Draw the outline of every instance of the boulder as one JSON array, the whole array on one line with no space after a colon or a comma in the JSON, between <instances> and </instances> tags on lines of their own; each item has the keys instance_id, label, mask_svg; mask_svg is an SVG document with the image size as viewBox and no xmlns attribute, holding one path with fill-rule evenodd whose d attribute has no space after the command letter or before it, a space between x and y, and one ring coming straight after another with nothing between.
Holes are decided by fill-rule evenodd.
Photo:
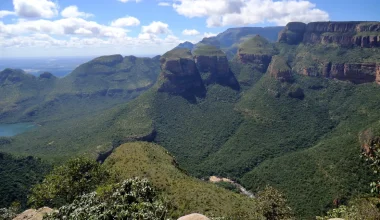
<instances>
[{"instance_id":1,"label":"boulder","mask_svg":"<svg viewBox=\"0 0 380 220\"><path fill-rule=\"evenodd\" d=\"M177 220L210 220L209 218L201 214L195 213L191 214L178 218L180 219Z\"/></svg>"},{"instance_id":2,"label":"boulder","mask_svg":"<svg viewBox=\"0 0 380 220\"><path fill-rule=\"evenodd\" d=\"M54 212L54 210L48 207L44 207L37 210L35 209L30 209L26 210L22 213L16 216L13 220L42 220L44 216L45 215Z\"/></svg>"}]
</instances>

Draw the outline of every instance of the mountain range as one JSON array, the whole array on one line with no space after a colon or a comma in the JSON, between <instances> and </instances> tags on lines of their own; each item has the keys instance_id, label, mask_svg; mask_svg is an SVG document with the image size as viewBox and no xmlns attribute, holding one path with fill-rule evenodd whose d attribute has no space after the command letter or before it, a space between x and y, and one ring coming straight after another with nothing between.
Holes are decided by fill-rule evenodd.
<instances>
[{"instance_id":1,"label":"mountain range","mask_svg":"<svg viewBox=\"0 0 380 220\"><path fill-rule=\"evenodd\" d=\"M207 38L196 44L185 43L162 55L152 58L123 57L118 55L100 57L80 66L67 76L59 80L48 72L36 77L26 74L22 70L6 69L0 72L0 119L1 123L32 122L42 125L37 129L9 138L0 138L0 151L10 154L25 156L31 155L58 164L73 156L86 154L100 161L106 161L113 157L122 161L122 153L133 158L133 142L128 151L117 148L122 144L138 141L153 142L149 144L138 142L137 149L143 148L155 155L155 150L148 150L159 144L174 157L179 169L184 170L191 176L202 178L214 175L231 178L255 193L269 184L284 192L297 217L301 219L312 219L317 215L321 215L337 201L347 201L369 190L369 182L375 178L362 160L358 159L362 148L379 136L380 78L380 22L313 22L308 24L293 22L284 27L229 29L215 37ZM196 206L187 210L197 211Z\"/></svg>"}]
</instances>

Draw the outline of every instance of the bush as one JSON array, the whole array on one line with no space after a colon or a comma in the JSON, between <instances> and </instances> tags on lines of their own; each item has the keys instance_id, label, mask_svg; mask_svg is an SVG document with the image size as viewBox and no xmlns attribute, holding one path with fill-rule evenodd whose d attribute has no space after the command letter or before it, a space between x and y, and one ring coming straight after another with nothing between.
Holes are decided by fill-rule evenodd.
<instances>
[{"instance_id":1,"label":"bush","mask_svg":"<svg viewBox=\"0 0 380 220\"><path fill-rule=\"evenodd\" d=\"M69 160L66 164L55 168L43 181L43 182L34 186L28 201L31 206L36 208L44 206L57 207L72 202L77 197L94 190L99 185L107 180L110 175L98 162L84 157L81 157Z\"/></svg>"},{"instance_id":2,"label":"bush","mask_svg":"<svg viewBox=\"0 0 380 220\"><path fill-rule=\"evenodd\" d=\"M259 212L268 220L277 220L292 219L293 214L292 213L291 209L287 204L287 202L283 194L276 189L270 186L266 186L264 190L260 191L257 195L258 207Z\"/></svg>"},{"instance_id":3,"label":"bush","mask_svg":"<svg viewBox=\"0 0 380 220\"><path fill-rule=\"evenodd\" d=\"M51 220L58 219L102 219L106 220L117 219L145 219L154 220L165 219L167 211L163 202L156 197L155 191L147 180L135 178L126 180L121 183L113 185L109 187L103 188L102 192L94 192L83 195L70 204L60 208L58 212L48 215L45 219Z\"/></svg>"}]
</instances>

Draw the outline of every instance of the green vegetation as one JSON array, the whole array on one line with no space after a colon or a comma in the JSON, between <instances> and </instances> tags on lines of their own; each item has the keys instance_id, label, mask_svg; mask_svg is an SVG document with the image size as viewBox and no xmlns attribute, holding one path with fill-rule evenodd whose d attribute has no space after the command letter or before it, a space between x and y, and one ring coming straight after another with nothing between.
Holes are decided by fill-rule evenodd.
<instances>
[{"instance_id":1,"label":"green vegetation","mask_svg":"<svg viewBox=\"0 0 380 220\"><path fill-rule=\"evenodd\" d=\"M225 56L225 54L218 48L214 46L210 45L197 45L195 49L192 52L193 55L196 56L201 56L199 55L208 56Z\"/></svg>"},{"instance_id":2,"label":"green vegetation","mask_svg":"<svg viewBox=\"0 0 380 220\"><path fill-rule=\"evenodd\" d=\"M240 189L236 187L236 186L229 182L221 181L219 182L214 183L218 186L228 190L232 191L236 193L240 193Z\"/></svg>"},{"instance_id":3,"label":"green vegetation","mask_svg":"<svg viewBox=\"0 0 380 220\"><path fill-rule=\"evenodd\" d=\"M120 99L110 97L102 99L95 98L97 88L118 87L117 78L118 73L111 65L119 65L123 70L118 77L123 77L131 58L121 60L119 56L100 58L100 63L88 66L91 71L78 70L72 77L83 77L66 89L80 91L81 99L70 96L59 96L52 106L40 107L33 118L44 121L43 126L38 129L1 142L0 151L27 155L32 154L60 162L79 154L85 154L96 157L114 152L105 162L104 166L118 173L119 182L137 176L148 179L157 190L172 203L168 210L170 215L176 217L185 212L200 212L213 216L229 216L263 215L270 216L274 213L290 213L287 208L277 210L264 202L260 203L211 184L205 183L186 175L184 170L196 177L215 175L234 179L254 192L264 188L269 184L284 193L295 215L301 219L310 219L317 215L322 215L333 206L333 200L347 201L369 190L368 182L375 181L376 177L357 157L361 143L358 137L366 129L379 126L380 87L374 83L359 84L316 77L310 77L294 74L308 72L321 77L325 63L336 64L366 62L376 62L380 60L378 48L345 48L334 45L297 45L273 44L257 35L241 44L241 52L270 57L275 54L274 67L293 71L293 82L282 82L274 79L262 68L259 59L243 65L237 58L230 61L230 68L242 86L240 91L218 84L206 85L206 95L189 100L182 96L160 91L157 84L129 103L120 103ZM55 106L62 111L76 100L86 100L81 97L91 100L83 103L83 114L75 114L69 117L56 118L52 116L42 119ZM167 53L162 57L173 59L192 57L188 49L177 49ZM206 45L195 54L213 54L216 49ZM119 146L123 143L142 140L158 143L167 150L152 143L131 143ZM274 198L273 203L283 207L283 195ZM77 90L92 78L91 86ZM144 80L138 82L136 88L145 85ZM110 83L100 84L108 79L112 79ZM181 86L186 84L186 80L181 80ZM175 162L169 154L175 155ZM85 110L90 108L98 111Z\"/></svg>"},{"instance_id":4,"label":"green vegetation","mask_svg":"<svg viewBox=\"0 0 380 220\"><path fill-rule=\"evenodd\" d=\"M261 55L272 55L275 53L275 49L273 44L271 43L266 39L258 35L255 36L246 40L240 45L239 50L240 53L248 54Z\"/></svg>"},{"instance_id":5,"label":"green vegetation","mask_svg":"<svg viewBox=\"0 0 380 220\"><path fill-rule=\"evenodd\" d=\"M179 48L166 52L163 56L162 54L162 58L171 59L178 59L179 57L184 58L192 59L192 55L189 49L183 48Z\"/></svg>"},{"instance_id":6,"label":"green vegetation","mask_svg":"<svg viewBox=\"0 0 380 220\"><path fill-rule=\"evenodd\" d=\"M45 163L39 159L32 157L15 157L8 154L0 153L0 208L10 207L12 203L17 203L22 207L20 208L25 208L27 203L27 196L29 193L32 186L42 180L44 176L50 169L50 165Z\"/></svg>"},{"instance_id":7,"label":"green vegetation","mask_svg":"<svg viewBox=\"0 0 380 220\"><path fill-rule=\"evenodd\" d=\"M147 180L135 179L126 180L118 184L114 184L109 186L100 193L94 192L82 195L70 204L60 207L58 211L51 214L44 218L49 220L62 219L102 219L106 220L119 219L140 219L163 220L165 219L167 210L162 201L157 198L155 190L152 187Z\"/></svg>"},{"instance_id":8,"label":"green vegetation","mask_svg":"<svg viewBox=\"0 0 380 220\"><path fill-rule=\"evenodd\" d=\"M121 145L106 161L104 165L110 170L114 171L118 179L126 179L136 177L147 178L156 189L163 193L160 195L170 202L169 215L176 218L187 213L194 213L192 212L202 213L208 216L222 217L244 215L249 217L248 219L257 219L258 213L256 209L255 201L245 196L229 191L210 183L199 180L189 176L178 168L176 162L168 152L163 147L151 143L138 142Z\"/></svg>"},{"instance_id":9,"label":"green vegetation","mask_svg":"<svg viewBox=\"0 0 380 220\"><path fill-rule=\"evenodd\" d=\"M100 164L93 160L83 157L71 159L64 165L55 168L50 174L46 176L42 183L35 185L32 190L28 202L31 206L36 208L44 206L54 207L55 208L65 204L70 203L76 198L81 195L90 192L102 183L108 180L110 176L109 174Z\"/></svg>"}]
</instances>

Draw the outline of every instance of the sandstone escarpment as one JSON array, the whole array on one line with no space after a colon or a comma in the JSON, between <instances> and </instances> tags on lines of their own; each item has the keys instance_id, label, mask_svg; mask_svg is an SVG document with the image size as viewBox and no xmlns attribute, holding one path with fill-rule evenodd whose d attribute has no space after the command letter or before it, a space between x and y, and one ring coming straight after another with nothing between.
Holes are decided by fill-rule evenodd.
<instances>
[{"instance_id":1,"label":"sandstone escarpment","mask_svg":"<svg viewBox=\"0 0 380 220\"><path fill-rule=\"evenodd\" d=\"M272 59L272 57L276 52L273 45L264 38L258 35L256 35L256 36L252 38L247 40L243 43L240 46L238 50L237 57L238 61L244 64L252 64L261 71L264 72L266 71Z\"/></svg>"},{"instance_id":2,"label":"sandstone escarpment","mask_svg":"<svg viewBox=\"0 0 380 220\"><path fill-rule=\"evenodd\" d=\"M307 25L299 22L291 22L286 27L279 35L278 41L283 43L294 44L304 43L307 44L337 44L343 46L356 46L368 48L369 47L380 47L380 22L312 22Z\"/></svg>"},{"instance_id":3,"label":"sandstone escarpment","mask_svg":"<svg viewBox=\"0 0 380 220\"><path fill-rule=\"evenodd\" d=\"M167 92L173 94L188 96L188 95L203 94L205 90L202 80L195 63L190 50L181 48L182 49L175 49L164 54L160 59L161 63L161 73L159 79L159 87L158 91L163 92Z\"/></svg>"},{"instance_id":4,"label":"sandstone escarpment","mask_svg":"<svg viewBox=\"0 0 380 220\"><path fill-rule=\"evenodd\" d=\"M291 81L292 77L291 69L284 58L280 56L275 56L273 57L268 69L270 76L275 78L281 81Z\"/></svg>"},{"instance_id":5,"label":"sandstone escarpment","mask_svg":"<svg viewBox=\"0 0 380 220\"><path fill-rule=\"evenodd\" d=\"M234 75L230 70L228 60L225 54L219 49L213 46L206 45L195 49L193 53L195 62L199 72L200 72L203 81L205 85L213 84L215 83L228 86L235 88L239 88L239 85Z\"/></svg>"},{"instance_id":6,"label":"sandstone escarpment","mask_svg":"<svg viewBox=\"0 0 380 220\"><path fill-rule=\"evenodd\" d=\"M378 79L379 67L379 65L375 63L347 63L343 64L326 64L326 68L324 72L324 75L329 78L333 78L341 80L347 80L357 84L364 83L373 82Z\"/></svg>"},{"instance_id":7,"label":"sandstone escarpment","mask_svg":"<svg viewBox=\"0 0 380 220\"><path fill-rule=\"evenodd\" d=\"M312 67L300 69L296 71L299 74L307 76L314 76L318 77L318 76L346 81L349 81L356 84L376 82L376 83L380 84L380 64L372 63L337 63L325 62L327 63L320 64L321 68Z\"/></svg>"}]
</instances>

